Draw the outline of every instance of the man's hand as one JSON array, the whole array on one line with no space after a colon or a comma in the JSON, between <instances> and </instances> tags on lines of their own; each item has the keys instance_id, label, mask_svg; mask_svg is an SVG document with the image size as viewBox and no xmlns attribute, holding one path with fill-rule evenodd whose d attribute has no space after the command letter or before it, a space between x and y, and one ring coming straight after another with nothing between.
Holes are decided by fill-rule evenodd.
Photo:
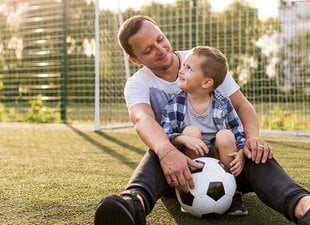
<instances>
[{"instance_id":1,"label":"man's hand","mask_svg":"<svg viewBox=\"0 0 310 225\"><path fill-rule=\"evenodd\" d=\"M245 155L246 156L253 161L258 164L261 162L262 163L267 163L265 162L269 159L272 159L273 157L274 152L272 147L264 140L260 138L256 137L251 137L247 139L244 146L243 151Z\"/></svg>"},{"instance_id":2,"label":"man's hand","mask_svg":"<svg viewBox=\"0 0 310 225\"><path fill-rule=\"evenodd\" d=\"M174 188L178 188L179 190L187 193L190 189L194 188L194 183L189 167L198 169L203 167L203 165L190 159L177 149L175 147L175 149L171 151L159 160L164 174L168 184L172 187Z\"/></svg>"}]
</instances>

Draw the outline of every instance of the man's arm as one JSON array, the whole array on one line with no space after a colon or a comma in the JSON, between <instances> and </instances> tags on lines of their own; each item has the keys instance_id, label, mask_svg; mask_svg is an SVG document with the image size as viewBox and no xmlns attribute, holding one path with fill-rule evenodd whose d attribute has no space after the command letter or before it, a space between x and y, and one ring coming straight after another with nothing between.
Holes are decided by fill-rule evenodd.
<instances>
[{"instance_id":1,"label":"man's arm","mask_svg":"<svg viewBox=\"0 0 310 225\"><path fill-rule=\"evenodd\" d=\"M166 134L162 128L156 120L154 114L150 105L142 103L134 105L129 111L130 118L134 125L137 133L141 140L151 149L156 153L159 158L162 169L168 184L173 187L177 187L186 192L188 192L190 188L194 188L194 183L188 167L201 168L201 165L187 157L173 146L170 142Z\"/></svg>"},{"instance_id":2,"label":"man's arm","mask_svg":"<svg viewBox=\"0 0 310 225\"><path fill-rule=\"evenodd\" d=\"M251 104L242 93L240 90L238 90L230 96L233 105L242 122L244 128L246 141L243 150L245 155L250 159L251 159L257 163L265 163L269 159L273 158L273 151L272 147L267 144L265 140L259 138L259 123L254 108Z\"/></svg>"},{"instance_id":3,"label":"man's arm","mask_svg":"<svg viewBox=\"0 0 310 225\"><path fill-rule=\"evenodd\" d=\"M232 102L228 102L227 104L227 108L226 117L229 127L234 135L236 142L236 147L238 151L244 148L245 141L245 137L244 130L242 123L235 109L231 103Z\"/></svg>"},{"instance_id":4,"label":"man's arm","mask_svg":"<svg viewBox=\"0 0 310 225\"><path fill-rule=\"evenodd\" d=\"M160 159L169 149L175 148L170 142L162 128L155 119L155 116L151 108L148 104L144 104L140 103L142 104L137 104L132 107L129 111L129 115L131 120L134 125L136 131L141 140L151 149L156 153Z\"/></svg>"}]
</instances>

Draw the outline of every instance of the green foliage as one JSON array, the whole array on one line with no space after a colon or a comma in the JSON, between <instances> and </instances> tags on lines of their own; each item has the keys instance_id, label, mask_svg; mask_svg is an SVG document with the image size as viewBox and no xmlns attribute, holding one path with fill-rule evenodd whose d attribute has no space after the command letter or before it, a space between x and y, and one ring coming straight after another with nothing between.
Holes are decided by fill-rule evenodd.
<instances>
[{"instance_id":1,"label":"green foliage","mask_svg":"<svg viewBox=\"0 0 310 225\"><path fill-rule=\"evenodd\" d=\"M0 104L0 121L18 122L21 122L25 121L25 117L20 113L13 107L11 107L7 109L4 104Z\"/></svg>"},{"instance_id":2,"label":"green foliage","mask_svg":"<svg viewBox=\"0 0 310 225\"><path fill-rule=\"evenodd\" d=\"M3 75L0 74L0 92L3 88ZM1 96L1 95L0 94L0 96Z\"/></svg>"},{"instance_id":3,"label":"green foliage","mask_svg":"<svg viewBox=\"0 0 310 225\"><path fill-rule=\"evenodd\" d=\"M0 121L3 121L4 115L4 105L0 103Z\"/></svg>"},{"instance_id":4,"label":"green foliage","mask_svg":"<svg viewBox=\"0 0 310 225\"><path fill-rule=\"evenodd\" d=\"M275 105L271 111L267 114L262 116L262 126L270 129L281 130L293 130L300 129L298 122L297 116L281 109L279 105Z\"/></svg>"},{"instance_id":5,"label":"green foliage","mask_svg":"<svg viewBox=\"0 0 310 225\"><path fill-rule=\"evenodd\" d=\"M6 120L9 121L14 121L21 122L25 121L25 117L21 114L14 108L9 108L9 109L6 116Z\"/></svg>"},{"instance_id":6,"label":"green foliage","mask_svg":"<svg viewBox=\"0 0 310 225\"><path fill-rule=\"evenodd\" d=\"M60 120L60 116L58 112L54 112L53 110L48 107L44 106L42 100L41 96L40 95L34 100L30 100L29 102L31 107L30 108L28 111L27 115L26 120L30 122L43 123L56 122Z\"/></svg>"},{"instance_id":7,"label":"green foliage","mask_svg":"<svg viewBox=\"0 0 310 225\"><path fill-rule=\"evenodd\" d=\"M267 34L269 35L280 31L280 24L278 19L273 17L271 17L267 19L262 22L263 26L261 27L262 29L263 34Z\"/></svg>"}]
</instances>

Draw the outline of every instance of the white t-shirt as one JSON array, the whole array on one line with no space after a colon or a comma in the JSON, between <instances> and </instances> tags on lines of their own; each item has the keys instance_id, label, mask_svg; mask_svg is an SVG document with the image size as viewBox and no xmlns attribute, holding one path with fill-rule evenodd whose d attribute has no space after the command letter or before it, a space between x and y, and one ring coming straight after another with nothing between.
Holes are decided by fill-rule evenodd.
<instances>
[{"instance_id":1,"label":"white t-shirt","mask_svg":"<svg viewBox=\"0 0 310 225\"><path fill-rule=\"evenodd\" d=\"M128 109L137 104L142 103L150 104L154 112L157 121L160 123L161 119L162 113L167 102L173 94L178 93L180 90L177 84L178 81L170 82L164 80L155 75L151 70L144 66L144 67L139 70L130 77L127 81L124 90L125 99L127 104ZM230 96L240 88L233 78L230 72L228 72L224 81L217 89L219 91L226 96ZM182 66L186 56L190 52L189 51L177 51L182 61L181 64Z\"/></svg>"}]
</instances>

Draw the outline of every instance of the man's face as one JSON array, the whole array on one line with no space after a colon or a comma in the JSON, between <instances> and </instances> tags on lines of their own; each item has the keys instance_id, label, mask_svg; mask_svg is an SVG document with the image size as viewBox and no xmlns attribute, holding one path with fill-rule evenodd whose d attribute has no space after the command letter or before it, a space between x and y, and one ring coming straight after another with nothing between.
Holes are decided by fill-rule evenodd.
<instances>
[{"instance_id":1,"label":"man's face","mask_svg":"<svg viewBox=\"0 0 310 225\"><path fill-rule=\"evenodd\" d=\"M152 70L166 70L172 65L173 61L173 54L171 45L169 41L162 31L158 27L152 23L148 21L144 21L140 30L134 35L129 38L129 43L132 47L135 57L136 63L142 64L146 66Z\"/></svg>"}]
</instances>

